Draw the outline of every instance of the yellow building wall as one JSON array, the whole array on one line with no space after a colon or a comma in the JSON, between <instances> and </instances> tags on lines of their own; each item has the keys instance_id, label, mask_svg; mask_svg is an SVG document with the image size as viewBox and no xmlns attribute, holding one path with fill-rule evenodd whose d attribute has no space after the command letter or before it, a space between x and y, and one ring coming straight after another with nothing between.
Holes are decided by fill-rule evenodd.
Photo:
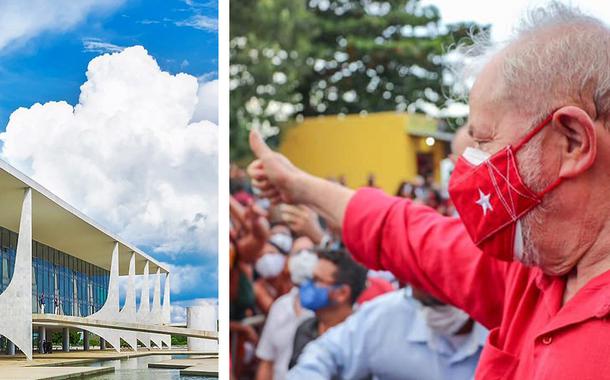
<instances>
[{"instance_id":1,"label":"yellow building wall","mask_svg":"<svg viewBox=\"0 0 610 380\"><path fill-rule=\"evenodd\" d=\"M426 148L433 152L436 172L443 153L442 142L438 141L431 149L423 143L424 138L407 135L408 126L415 120L417 124L426 123L436 128L436 124L434 120L418 115L390 112L362 115L311 117L285 130L279 150L297 166L315 175L328 178L344 176L349 187L356 188L366 185L367 177L372 172L375 176L377 185L390 194L394 194L401 181L413 179L417 174L416 152Z\"/></svg>"},{"instance_id":2,"label":"yellow building wall","mask_svg":"<svg viewBox=\"0 0 610 380\"><path fill-rule=\"evenodd\" d=\"M426 144L425 141L426 137L410 136L410 138L414 141L413 145L416 153L428 153L432 154L433 161L434 165L434 179L437 183L440 182L440 162L447 156L446 152L450 145L448 142L436 140L435 144L431 147Z\"/></svg>"}]
</instances>

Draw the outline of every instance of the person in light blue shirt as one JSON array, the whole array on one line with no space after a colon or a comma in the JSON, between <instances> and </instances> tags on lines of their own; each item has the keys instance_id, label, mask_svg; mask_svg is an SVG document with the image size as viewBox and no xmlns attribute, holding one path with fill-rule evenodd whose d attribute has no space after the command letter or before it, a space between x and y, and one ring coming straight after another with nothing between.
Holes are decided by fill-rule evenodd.
<instances>
[{"instance_id":1,"label":"person in light blue shirt","mask_svg":"<svg viewBox=\"0 0 610 380\"><path fill-rule=\"evenodd\" d=\"M459 309L441 303L423 292L406 288L379 297L365 304L343 323L334 327L306 346L297 363L288 374L288 380L312 380L338 378L346 380L377 379L426 380L449 379L453 380L472 379L488 332Z\"/></svg>"}]
</instances>

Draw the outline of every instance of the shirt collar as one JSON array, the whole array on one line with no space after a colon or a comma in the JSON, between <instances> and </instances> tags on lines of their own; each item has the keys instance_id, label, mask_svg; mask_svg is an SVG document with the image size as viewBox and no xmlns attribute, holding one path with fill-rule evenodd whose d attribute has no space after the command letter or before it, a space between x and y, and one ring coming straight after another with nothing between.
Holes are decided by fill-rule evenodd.
<instances>
[{"instance_id":1,"label":"shirt collar","mask_svg":"<svg viewBox=\"0 0 610 380\"><path fill-rule=\"evenodd\" d=\"M484 346L488 333L487 329L475 322L472 330L468 335L467 339L455 349L451 344L447 338L438 334L429 327L425 322L421 307L421 303L412 297L412 293L409 288L405 293L406 300L412 304L414 312L414 317L412 321L412 327L407 335L407 341L414 343L426 344L430 349L440 354L449 356L449 362L452 364L459 362L477 353L480 348Z\"/></svg>"},{"instance_id":2,"label":"shirt collar","mask_svg":"<svg viewBox=\"0 0 610 380\"><path fill-rule=\"evenodd\" d=\"M561 305L565 288L565 277L550 276L543 274L541 270L536 279L536 283L539 288L544 294L544 299L547 304L551 319L540 335L546 334L569 325L578 323L591 318L602 318L610 314L610 270L609 270L592 279L582 288L566 303L562 307Z\"/></svg>"},{"instance_id":3,"label":"shirt collar","mask_svg":"<svg viewBox=\"0 0 610 380\"><path fill-rule=\"evenodd\" d=\"M479 324L475 322L467 340L457 348L448 361L452 364L462 361L476 354L484 345L486 341L488 334L488 330Z\"/></svg>"},{"instance_id":4,"label":"shirt collar","mask_svg":"<svg viewBox=\"0 0 610 380\"><path fill-rule=\"evenodd\" d=\"M414 317L412 321L412 325L410 330L408 331L407 338L408 342L421 343L428 343L432 335L432 331L425 322L420 308L417 301L413 299L408 299L407 301L414 303Z\"/></svg>"},{"instance_id":5,"label":"shirt collar","mask_svg":"<svg viewBox=\"0 0 610 380\"><path fill-rule=\"evenodd\" d=\"M422 311L422 307L421 303L412 296L412 290L409 286L404 289L404 295L406 299L406 302L410 303L411 307L413 311L413 316L411 329L408 331L407 338L408 342L423 343L427 343L430 339L431 333L431 329L427 325L424 320Z\"/></svg>"}]
</instances>

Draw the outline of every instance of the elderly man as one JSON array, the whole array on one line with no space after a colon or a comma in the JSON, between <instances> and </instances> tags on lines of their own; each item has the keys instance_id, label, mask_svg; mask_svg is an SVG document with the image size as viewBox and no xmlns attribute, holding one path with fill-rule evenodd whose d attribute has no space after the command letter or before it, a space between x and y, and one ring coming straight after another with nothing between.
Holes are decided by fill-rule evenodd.
<instances>
[{"instance_id":1,"label":"elderly man","mask_svg":"<svg viewBox=\"0 0 610 380\"><path fill-rule=\"evenodd\" d=\"M248 170L268 198L307 204L328 220L342 226L345 243L357 259L372 268L391 270L396 276L465 311L491 330L475 376L479 379L587 379L610 378L610 222L610 173L610 130L610 30L598 20L556 3L533 11L511 42L489 54L470 93L469 131L475 142L475 149L467 149L452 174L450 193L462 220L441 217L432 210L405 200L386 196L378 190L366 189L355 192L307 174L267 147L256 133L251 136L251 145L258 159Z\"/></svg>"}]
</instances>

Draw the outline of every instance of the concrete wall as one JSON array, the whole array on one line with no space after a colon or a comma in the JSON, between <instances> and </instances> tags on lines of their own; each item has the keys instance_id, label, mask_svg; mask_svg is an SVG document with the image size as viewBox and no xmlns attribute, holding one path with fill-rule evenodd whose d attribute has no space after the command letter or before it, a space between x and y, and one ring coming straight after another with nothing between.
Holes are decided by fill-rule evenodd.
<instances>
[{"instance_id":1,"label":"concrete wall","mask_svg":"<svg viewBox=\"0 0 610 380\"><path fill-rule=\"evenodd\" d=\"M426 138L418 136L437 132L436 120L419 115L391 112L381 112L364 116L356 115L311 117L287 129L282 137L280 152L284 154L297 166L312 174L326 178L344 176L349 187L356 188L366 185L368 175L372 173L376 175L376 184L390 194L394 194L402 180L413 180L417 173L417 153L431 153L434 160L435 179L440 180L439 170L440 160L444 158L444 151L448 146L447 142L436 141L432 148L423 143ZM416 137L409 132L418 132Z\"/></svg>"},{"instance_id":2,"label":"concrete wall","mask_svg":"<svg viewBox=\"0 0 610 380\"><path fill-rule=\"evenodd\" d=\"M203 305L187 307L187 328L197 329L211 331L217 331L218 305L215 303L210 302L210 303ZM188 337L187 341L188 349L196 351L218 352L218 342L206 339L192 338Z\"/></svg>"},{"instance_id":3,"label":"concrete wall","mask_svg":"<svg viewBox=\"0 0 610 380\"><path fill-rule=\"evenodd\" d=\"M25 191L21 209L19 231L14 268L14 274L8 286L0 296L0 309L6 311L0 319L0 334L10 340L11 354L15 344L26 356L28 360L32 360L32 280L31 276L32 272L32 191L29 187Z\"/></svg>"}]
</instances>

